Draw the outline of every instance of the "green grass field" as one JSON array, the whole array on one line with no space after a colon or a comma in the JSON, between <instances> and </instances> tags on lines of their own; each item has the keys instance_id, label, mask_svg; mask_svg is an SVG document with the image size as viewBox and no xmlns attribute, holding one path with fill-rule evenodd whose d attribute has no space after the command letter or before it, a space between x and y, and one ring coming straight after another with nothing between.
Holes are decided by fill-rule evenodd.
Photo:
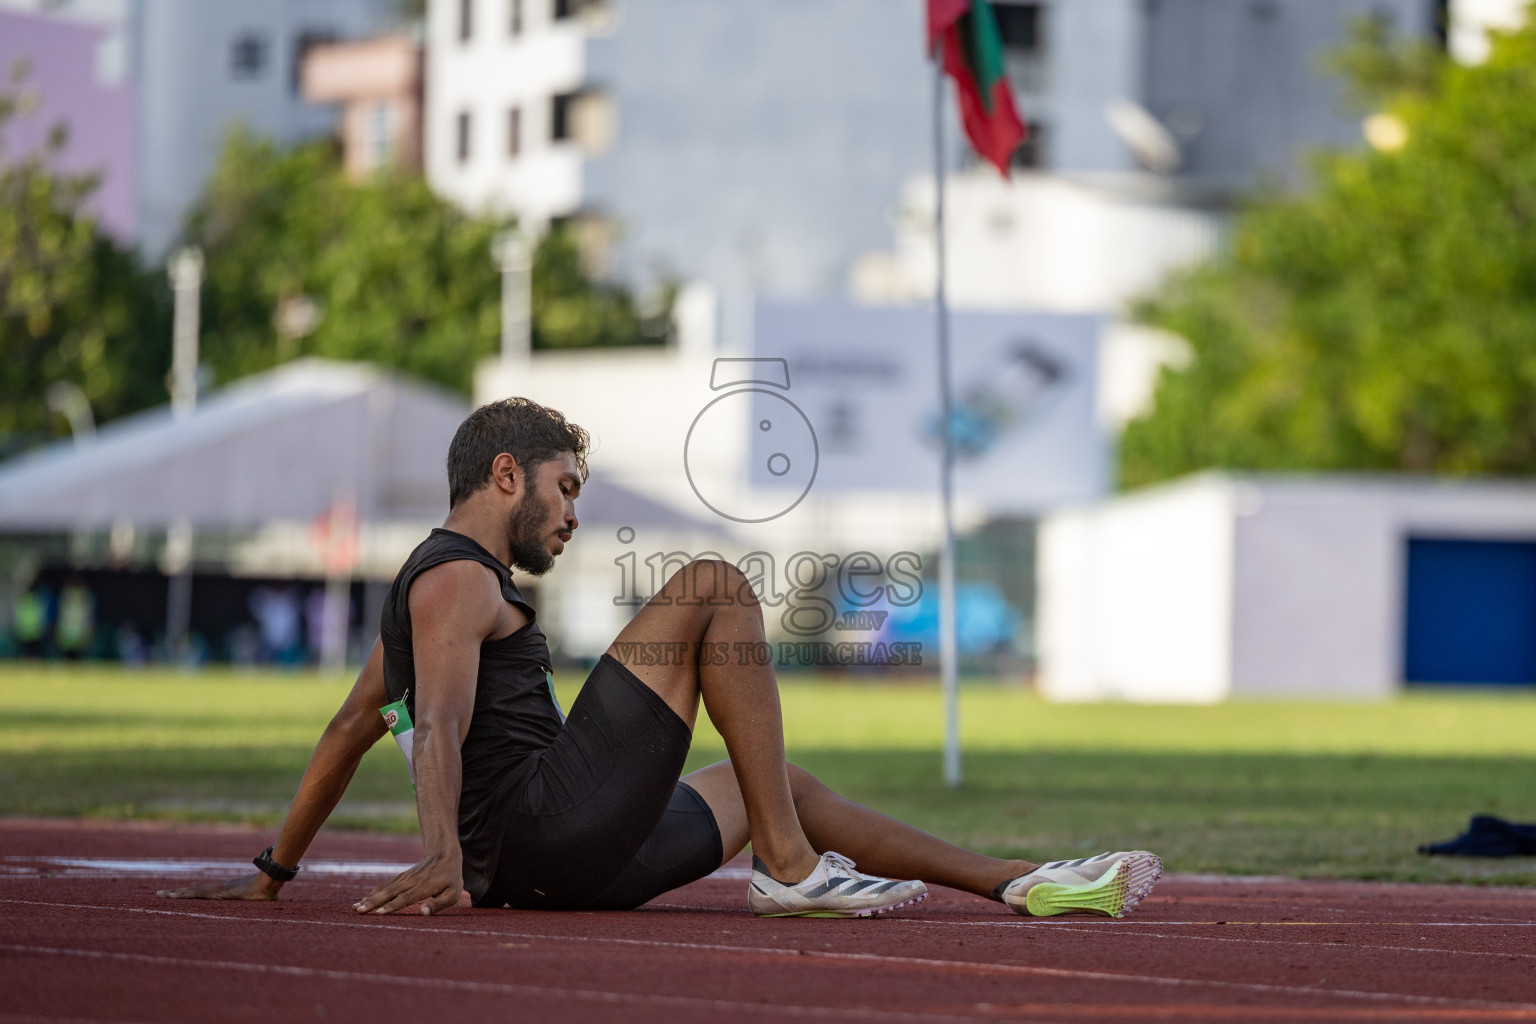
<instances>
[{"instance_id":1,"label":"green grass field","mask_svg":"<svg viewBox=\"0 0 1536 1024\"><path fill-rule=\"evenodd\" d=\"M849 796L960 843L994 853L1038 858L1139 846L1159 852L1174 871L1536 885L1536 858L1487 861L1420 857L1416 844L1454 836L1475 811L1536 821L1536 694L1421 692L1384 704L1254 702L1205 707L1049 704L1019 690L976 685L962 699L966 781L958 792L940 784L941 703L934 686L789 681L783 689L789 756ZM0 738L0 814L278 822L316 739L348 683L305 676L209 672L199 675L0 665L0 693L5 719ZM410 788L401 755L386 741L367 756L335 820L341 825L397 831L415 830ZM725 756L719 737L706 723L697 732L691 768ZM568 707L580 680L571 677L560 695Z\"/></svg>"}]
</instances>

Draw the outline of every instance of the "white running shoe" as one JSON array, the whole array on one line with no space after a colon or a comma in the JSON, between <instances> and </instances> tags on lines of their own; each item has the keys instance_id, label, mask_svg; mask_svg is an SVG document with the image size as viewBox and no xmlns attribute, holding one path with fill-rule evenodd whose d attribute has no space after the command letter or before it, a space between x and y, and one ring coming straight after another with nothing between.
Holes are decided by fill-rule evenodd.
<instances>
[{"instance_id":1,"label":"white running shoe","mask_svg":"<svg viewBox=\"0 0 1536 1024\"><path fill-rule=\"evenodd\" d=\"M1017 913L1028 916L1049 916L1077 912L1120 918L1131 912L1151 891L1161 876L1161 863L1158 857L1145 851L1104 853L1093 857L1044 864L1000 887L999 898Z\"/></svg>"},{"instance_id":2,"label":"white running shoe","mask_svg":"<svg viewBox=\"0 0 1536 1024\"><path fill-rule=\"evenodd\" d=\"M761 859L753 858L753 873L748 892L749 909L758 917L813 917L846 918L872 916L925 900L928 891L922 881L891 880L857 872L851 859L832 851L826 851L815 869L804 881L790 886L771 877Z\"/></svg>"}]
</instances>

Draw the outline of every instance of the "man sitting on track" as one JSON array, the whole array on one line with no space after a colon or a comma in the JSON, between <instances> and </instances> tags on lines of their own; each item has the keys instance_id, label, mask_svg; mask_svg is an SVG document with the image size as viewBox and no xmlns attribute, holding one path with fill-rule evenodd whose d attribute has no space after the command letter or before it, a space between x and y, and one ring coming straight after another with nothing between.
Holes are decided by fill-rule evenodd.
<instances>
[{"instance_id":1,"label":"man sitting on track","mask_svg":"<svg viewBox=\"0 0 1536 1024\"><path fill-rule=\"evenodd\" d=\"M924 879L1000 900L1020 914L1047 915L1079 911L1120 917L1147 895L1161 873L1157 857L1139 850L1040 865L974 854L845 799L785 759L779 698L771 665L717 663L699 652L766 642L761 608L745 575L724 561L694 561L676 573L626 627L593 670L566 719L553 696L545 637L511 579L509 565L536 576L548 571L578 525L574 506L586 476L587 433L555 411L517 397L480 407L459 427L448 454L450 513L399 570L381 621L381 636L351 692L319 741L276 843L255 860L260 871L237 879L162 892L176 898L273 899L338 801L364 754L386 732L380 706L402 700L414 718L413 766L425 857L354 905L360 913L389 913L418 905L424 915L454 906L466 888L474 906L543 909L630 909L712 872L751 842L755 858L747 905L755 915L852 917L876 914L925 899ZM701 697L730 757L680 778ZM615 654L650 642L690 653L667 664L625 666Z\"/></svg>"}]
</instances>

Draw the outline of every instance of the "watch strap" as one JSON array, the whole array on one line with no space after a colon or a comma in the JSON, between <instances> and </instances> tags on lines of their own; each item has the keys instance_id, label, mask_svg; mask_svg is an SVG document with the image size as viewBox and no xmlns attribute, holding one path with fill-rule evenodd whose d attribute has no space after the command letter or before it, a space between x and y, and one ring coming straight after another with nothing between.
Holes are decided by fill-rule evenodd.
<instances>
[{"instance_id":1,"label":"watch strap","mask_svg":"<svg viewBox=\"0 0 1536 1024\"><path fill-rule=\"evenodd\" d=\"M253 859L253 864L261 871L275 880L281 882L292 881L299 871L298 867L286 867L277 863L270 858L275 848L275 844L269 846Z\"/></svg>"}]
</instances>

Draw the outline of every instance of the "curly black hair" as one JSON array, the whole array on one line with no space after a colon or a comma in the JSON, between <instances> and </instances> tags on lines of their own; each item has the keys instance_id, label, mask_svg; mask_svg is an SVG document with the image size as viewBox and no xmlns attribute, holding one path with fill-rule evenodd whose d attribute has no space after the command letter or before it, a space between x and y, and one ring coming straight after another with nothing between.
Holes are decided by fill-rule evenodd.
<instances>
[{"instance_id":1,"label":"curly black hair","mask_svg":"<svg viewBox=\"0 0 1536 1024\"><path fill-rule=\"evenodd\" d=\"M531 471L539 465L567 452L573 454L581 477L585 481L588 475L586 459L590 444L589 433L579 426L568 422L562 413L523 397L511 397L483 405L474 411L459 427L449 447L447 458L447 472L450 491L450 509L480 489L490 479L493 460L501 453L509 453L523 470Z\"/></svg>"}]
</instances>

